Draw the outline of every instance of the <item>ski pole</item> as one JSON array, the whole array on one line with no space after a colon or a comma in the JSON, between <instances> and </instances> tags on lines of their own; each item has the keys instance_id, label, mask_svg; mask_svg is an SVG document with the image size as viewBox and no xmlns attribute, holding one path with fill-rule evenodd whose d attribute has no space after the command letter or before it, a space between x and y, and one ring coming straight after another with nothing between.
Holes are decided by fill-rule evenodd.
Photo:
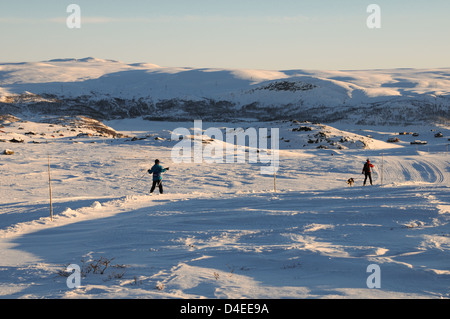
<instances>
[{"instance_id":1,"label":"ski pole","mask_svg":"<svg viewBox=\"0 0 450 319\"><path fill-rule=\"evenodd\" d=\"M162 179L162 174L160 174L160 178L159 182L157 186L159 187L160 183L161 184L163 177ZM164 169L166 170L166 171L170 169L168 167Z\"/></svg>"},{"instance_id":2,"label":"ski pole","mask_svg":"<svg viewBox=\"0 0 450 319\"><path fill-rule=\"evenodd\" d=\"M162 180L162 178L161 178L158 183L157 187L160 187Z\"/></svg>"},{"instance_id":3,"label":"ski pole","mask_svg":"<svg viewBox=\"0 0 450 319\"><path fill-rule=\"evenodd\" d=\"M141 175L143 176L139 178L136 182L133 187L130 188L133 189L138 185L138 184L145 176L147 173L148 172L144 173L144 175Z\"/></svg>"},{"instance_id":4,"label":"ski pole","mask_svg":"<svg viewBox=\"0 0 450 319\"><path fill-rule=\"evenodd\" d=\"M158 188L161 184L163 177L162 179L162 174L160 174L160 179L158 184L157 185ZM169 170L169 168L166 168L166 170Z\"/></svg>"}]
</instances>

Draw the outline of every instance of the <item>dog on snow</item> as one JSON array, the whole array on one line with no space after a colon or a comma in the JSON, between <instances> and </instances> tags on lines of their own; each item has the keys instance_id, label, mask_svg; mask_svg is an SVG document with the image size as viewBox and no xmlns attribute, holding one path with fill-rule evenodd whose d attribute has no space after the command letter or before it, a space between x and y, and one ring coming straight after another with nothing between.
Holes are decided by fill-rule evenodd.
<instances>
[{"instance_id":1,"label":"dog on snow","mask_svg":"<svg viewBox=\"0 0 450 319\"><path fill-rule=\"evenodd\" d=\"M347 180L347 183L351 188L354 184L354 180L355 179L351 178Z\"/></svg>"}]
</instances>

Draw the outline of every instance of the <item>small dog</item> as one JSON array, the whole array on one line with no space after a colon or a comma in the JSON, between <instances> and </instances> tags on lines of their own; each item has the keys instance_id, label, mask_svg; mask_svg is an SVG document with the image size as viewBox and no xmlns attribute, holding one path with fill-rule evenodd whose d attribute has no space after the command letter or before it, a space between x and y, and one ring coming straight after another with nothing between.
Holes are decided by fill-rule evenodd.
<instances>
[{"instance_id":1,"label":"small dog","mask_svg":"<svg viewBox=\"0 0 450 319\"><path fill-rule=\"evenodd\" d=\"M354 184L354 180L355 179L351 178L347 180L347 183L351 188Z\"/></svg>"}]
</instances>

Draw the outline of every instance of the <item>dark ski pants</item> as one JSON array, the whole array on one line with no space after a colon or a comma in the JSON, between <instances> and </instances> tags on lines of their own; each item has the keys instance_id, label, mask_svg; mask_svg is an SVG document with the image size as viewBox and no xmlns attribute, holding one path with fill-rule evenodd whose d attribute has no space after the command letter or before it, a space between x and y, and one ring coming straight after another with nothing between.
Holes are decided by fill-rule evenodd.
<instances>
[{"instance_id":1,"label":"dark ski pants","mask_svg":"<svg viewBox=\"0 0 450 319\"><path fill-rule=\"evenodd\" d=\"M152 187L150 191L150 193L154 193L153 192L155 189L157 185L159 188L160 195L161 194L163 194L163 189L162 182L161 180L159 181L153 181Z\"/></svg>"},{"instance_id":2,"label":"dark ski pants","mask_svg":"<svg viewBox=\"0 0 450 319\"><path fill-rule=\"evenodd\" d=\"M371 172L367 173L365 173L365 177L363 186L364 185L365 187L367 180L367 178L369 178L371 186L372 184L373 186L372 181L372 179Z\"/></svg>"}]
</instances>

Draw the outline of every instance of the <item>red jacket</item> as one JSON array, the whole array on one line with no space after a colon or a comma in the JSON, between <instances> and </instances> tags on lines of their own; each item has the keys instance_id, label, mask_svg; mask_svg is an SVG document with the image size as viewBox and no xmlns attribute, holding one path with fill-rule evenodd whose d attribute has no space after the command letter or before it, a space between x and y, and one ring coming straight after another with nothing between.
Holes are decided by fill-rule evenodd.
<instances>
[{"instance_id":1,"label":"red jacket","mask_svg":"<svg viewBox=\"0 0 450 319\"><path fill-rule=\"evenodd\" d=\"M371 161L367 161L364 165L362 173L371 173L371 168L372 168L375 166L369 162Z\"/></svg>"}]
</instances>

